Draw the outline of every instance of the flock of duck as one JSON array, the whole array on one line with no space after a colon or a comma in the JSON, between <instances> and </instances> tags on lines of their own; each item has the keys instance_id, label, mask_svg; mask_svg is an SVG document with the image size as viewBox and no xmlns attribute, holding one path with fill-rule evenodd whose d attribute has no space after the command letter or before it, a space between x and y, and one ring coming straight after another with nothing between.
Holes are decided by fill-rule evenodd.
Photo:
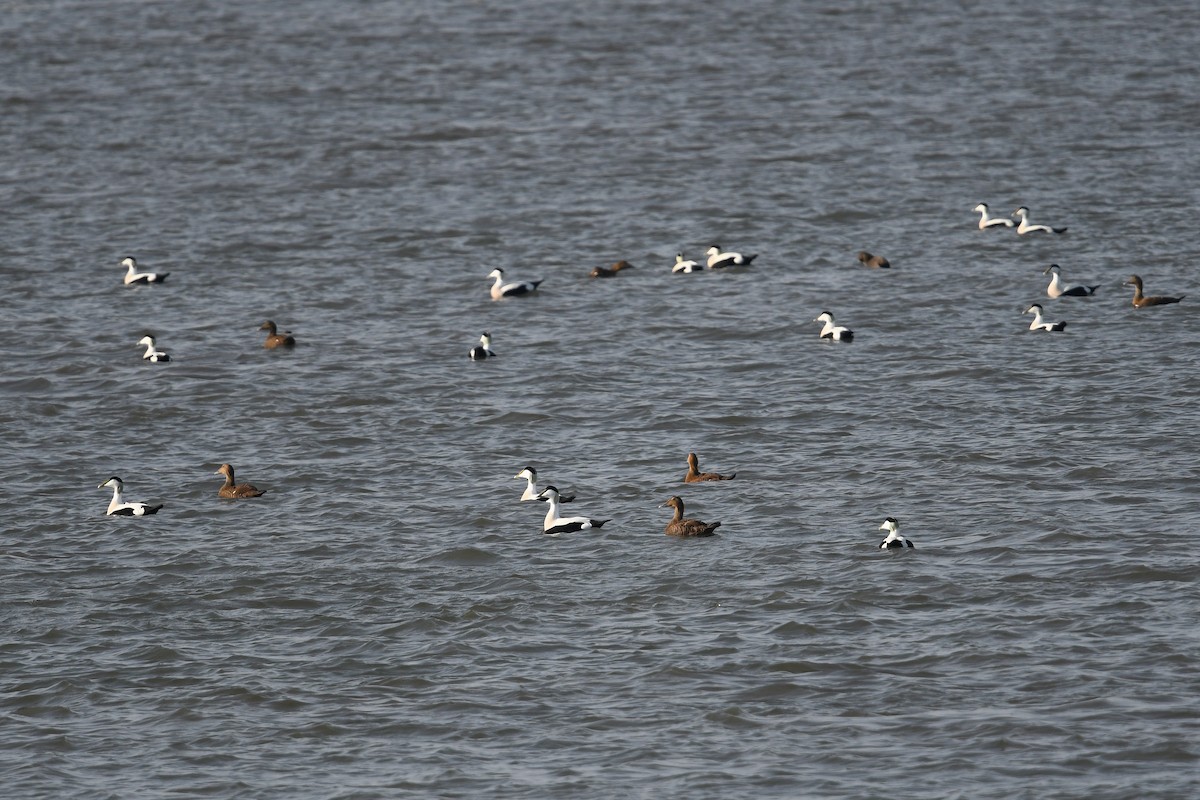
<instances>
[{"instance_id":1,"label":"flock of duck","mask_svg":"<svg viewBox=\"0 0 1200 800\"><path fill-rule=\"evenodd\" d=\"M527 479L528 483L521 500L546 501L550 506L543 523L543 533L552 535L600 527L609 520L581 516L563 517L559 506L572 500L574 496L562 496L554 485L537 492L535 468L526 467L514 477ZM1015 228L1017 235L1066 233L1067 228L1031 222L1029 208L1018 207L1009 218L991 216L988 204L980 203L972 209L981 214L978 226L980 230ZM715 244L706 251L705 266L677 252L671 273L689 274L707 269L721 269L749 264L758 256L725 250ZM710 523L684 517L685 501L678 494L668 499L662 506L674 508L674 516L664 529L667 535L686 537L713 537L721 522ZM503 270L496 268L487 277L493 280L491 295L494 300L533 294L543 280L506 281ZM1062 280L1060 266L1052 263L1042 274L1051 276L1046 295L1051 298L1093 296L1099 285L1069 285ZM1145 296L1141 277L1134 273L1123 284L1134 288L1133 305L1137 308L1178 303L1183 296ZM819 338L840 342L853 342L854 332L837 323L831 311L824 311L812 321L823 323ZM880 550L901 550L914 548L913 542L900 534L898 519L888 516L879 528L888 534L879 545ZM1059 332L1065 330L1067 322L1046 322L1042 304L1034 303L1024 312L1035 316L1029 327L1031 331ZM695 453L688 455L689 468L684 483L731 479L735 476L699 472ZM610 278L634 266L623 259L608 267L596 267L588 274L594 278ZM483 332L479 343L468 352L471 359L482 360L493 356L490 333ZM885 257L860 250L856 260L871 269L886 269L892 266Z\"/></svg>"},{"instance_id":2,"label":"flock of duck","mask_svg":"<svg viewBox=\"0 0 1200 800\"><path fill-rule=\"evenodd\" d=\"M119 476L112 476L97 487L110 488L114 493L105 514L113 516L146 516L155 514L165 506L161 503L154 505L138 501L125 501L124 496L124 482ZM226 462L214 474L224 475L225 481L218 491L220 498L235 499L258 497L266 493L250 484L236 484L234 477L234 468ZM123 282L127 285L163 284L170 273L141 272L134 257L126 257L119 263L127 269ZM258 329L268 332L264 344L265 349L288 348L295 345L295 338L287 332L279 333L275 322L267 319ZM148 334L142 337L136 345L147 348L142 355L143 360L153 363L167 363L171 361L170 355L158 347L154 336Z\"/></svg>"},{"instance_id":3,"label":"flock of duck","mask_svg":"<svg viewBox=\"0 0 1200 800\"><path fill-rule=\"evenodd\" d=\"M537 500L549 504L543 523L543 534L552 535L601 528L609 519L562 515L561 506L574 500L575 496L560 493L552 484L538 491L536 470L528 465L514 476L527 482L520 501ZM1014 228L1018 235L1066 233L1067 228L1031 223L1027 206L1018 207L1009 218L991 216L988 205L981 202L972 209L980 214L979 230ZM721 269L750 265L758 255L725 250L716 244L707 249L704 266L677 253L671 273L688 274L706 269ZM685 517L684 498L674 494L659 507L672 507L674 514L663 530L666 535L689 538L714 536L721 523ZM114 493L106 514L125 516L154 515L164 506L124 500L122 480L114 475L97 488L111 488ZM493 281L489 291L493 301L536 293L543 280L509 281L502 268L495 268L486 277ZM1099 285L1069 285L1062 280L1060 266L1052 263L1042 274L1051 276L1046 292L1051 299L1093 296ZM224 463L216 473L226 478L217 495L229 499L254 498L265 493L250 484L236 484L233 466ZM1122 285L1134 287L1133 307L1141 308L1179 303L1184 296L1145 296L1142 278L1134 273ZM832 313L825 310L812 321L824 324L818 336L836 342L853 342L854 334L849 328L837 324ZM170 273L142 272L132 256L120 261L127 270L124 280L125 285L160 284ZM879 545L880 550L902 550L915 548L913 542L900 534L897 518L888 516L880 526L888 535ZM731 480L736 476L700 471L696 454L689 452L684 484ZM273 321L267 320L258 328L268 333L263 345L268 349L295 346L295 338L286 332L280 333ZM1034 302L1024 313L1034 315L1029 330L1053 332L1065 330L1067 322L1046 322L1043 306ZM146 334L137 344L146 348L141 358L154 363L171 361L169 354L158 349L154 337ZM484 332L476 345L469 350L469 358L478 362L494 356L491 334ZM610 278L634 266L623 259L608 267L596 267L588 274L594 278ZM861 250L856 259L869 269L884 269L892 267L886 258Z\"/></svg>"}]
</instances>

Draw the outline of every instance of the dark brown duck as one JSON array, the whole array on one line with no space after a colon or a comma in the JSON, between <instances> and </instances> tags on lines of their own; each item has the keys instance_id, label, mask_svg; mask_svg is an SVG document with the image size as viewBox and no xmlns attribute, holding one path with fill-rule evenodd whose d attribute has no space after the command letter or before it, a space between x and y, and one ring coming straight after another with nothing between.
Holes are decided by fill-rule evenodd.
<instances>
[{"instance_id":1,"label":"dark brown duck","mask_svg":"<svg viewBox=\"0 0 1200 800\"><path fill-rule=\"evenodd\" d=\"M688 458L688 471L684 478L684 482L699 482L710 481L729 480L734 479L736 472L726 476L716 473L700 472L698 468L698 461L695 453L689 453Z\"/></svg>"},{"instance_id":2,"label":"dark brown duck","mask_svg":"<svg viewBox=\"0 0 1200 800\"><path fill-rule=\"evenodd\" d=\"M269 332L263 346L268 349L273 349L281 346L290 347L295 345L295 339L290 334L278 334L275 322L268 320L259 326L259 330L265 330Z\"/></svg>"},{"instance_id":3,"label":"dark brown duck","mask_svg":"<svg viewBox=\"0 0 1200 800\"><path fill-rule=\"evenodd\" d=\"M218 491L219 497L233 499L249 498L262 496L265 492L247 483L235 484L234 468L228 463L222 465L214 474L224 475L225 482Z\"/></svg>"},{"instance_id":4,"label":"dark brown duck","mask_svg":"<svg viewBox=\"0 0 1200 800\"><path fill-rule=\"evenodd\" d=\"M684 503L681 497L673 496L661 505L674 507L674 517L666 526L664 530L666 535L682 537L705 537L715 535L715 531L722 524L719 522L707 523L697 519L684 518Z\"/></svg>"},{"instance_id":5,"label":"dark brown duck","mask_svg":"<svg viewBox=\"0 0 1200 800\"><path fill-rule=\"evenodd\" d=\"M1133 306L1138 308L1150 306L1178 303L1183 299L1184 295L1176 297L1168 296L1143 296L1143 282L1139 275L1133 274L1122 284L1128 286L1133 286L1135 290L1132 302Z\"/></svg>"}]
</instances>

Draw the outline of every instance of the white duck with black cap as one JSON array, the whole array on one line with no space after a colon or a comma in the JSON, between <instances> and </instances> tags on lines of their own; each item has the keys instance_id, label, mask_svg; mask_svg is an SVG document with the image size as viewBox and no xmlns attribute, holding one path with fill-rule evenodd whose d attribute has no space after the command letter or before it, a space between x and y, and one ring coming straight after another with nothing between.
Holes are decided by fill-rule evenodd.
<instances>
[{"instance_id":1,"label":"white duck with black cap","mask_svg":"<svg viewBox=\"0 0 1200 800\"><path fill-rule=\"evenodd\" d=\"M141 502L126 502L123 497L123 482L121 478L114 476L97 486L100 488L112 488L113 496L106 512L107 515L130 516L143 516L156 514L162 508L164 504L152 505Z\"/></svg>"},{"instance_id":2,"label":"white duck with black cap","mask_svg":"<svg viewBox=\"0 0 1200 800\"><path fill-rule=\"evenodd\" d=\"M561 517L559 510L560 496L558 490L553 486L548 486L539 493L537 499L549 503L550 507L544 520L543 533L549 535L555 535L601 527L610 520L606 519L593 519L585 516Z\"/></svg>"},{"instance_id":3,"label":"white duck with black cap","mask_svg":"<svg viewBox=\"0 0 1200 800\"><path fill-rule=\"evenodd\" d=\"M914 548L914 544L903 536L898 533L899 525L898 520L894 517L888 517L881 525L879 529L888 531L888 536L879 544L879 549L884 550Z\"/></svg>"},{"instance_id":4,"label":"white duck with black cap","mask_svg":"<svg viewBox=\"0 0 1200 800\"><path fill-rule=\"evenodd\" d=\"M535 468L531 466L526 466L520 472L513 476L516 479L524 478L528 482L520 501L539 500L539 491L537 487L537 472ZM575 495L566 495L560 493L559 498L560 502L565 503L571 502L575 499Z\"/></svg>"},{"instance_id":5,"label":"white duck with black cap","mask_svg":"<svg viewBox=\"0 0 1200 800\"><path fill-rule=\"evenodd\" d=\"M544 279L533 281L517 281L505 282L503 270L499 268L495 268L488 274L487 278L494 279L494 283L490 289L491 296L494 300L506 297L527 295L535 291Z\"/></svg>"}]
</instances>

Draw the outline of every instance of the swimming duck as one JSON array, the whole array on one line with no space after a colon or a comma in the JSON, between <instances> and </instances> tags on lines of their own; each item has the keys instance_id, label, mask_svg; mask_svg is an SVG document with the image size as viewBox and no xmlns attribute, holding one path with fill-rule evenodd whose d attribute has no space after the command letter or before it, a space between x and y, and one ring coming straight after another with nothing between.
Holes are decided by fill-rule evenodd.
<instances>
[{"instance_id":1,"label":"swimming duck","mask_svg":"<svg viewBox=\"0 0 1200 800\"><path fill-rule=\"evenodd\" d=\"M488 274L487 278L494 278L495 282L490 289L491 296L495 301L503 297L526 295L536 290L538 286L544 279L540 279L536 281L514 282L504 283L502 269L496 268Z\"/></svg>"},{"instance_id":2,"label":"swimming duck","mask_svg":"<svg viewBox=\"0 0 1200 800\"><path fill-rule=\"evenodd\" d=\"M879 549L894 549L915 548L914 544L898 533L899 522L893 517L887 517L879 529L889 531L887 538L880 543Z\"/></svg>"},{"instance_id":3,"label":"swimming duck","mask_svg":"<svg viewBox=\"0 0 1200 800\"><path fill-rule=\"evenodd\" d=\"M1032 304L1024 313L1028 314L1032 313L1036 316L1029 326L1029 330L1061 331L1065 330L1067 323L1064 321L1053 323L1044 322L1042 317L1043 309L1041 305L1037 304Z\"/></svg>"},{"instance_id":4,"label":"swimming duck","mask_svg":"<svg viewBox=\"0 0 1200 800\"><path fill-rule=\"evenodd\" d=\"M713 245L706 251L708 268L715 269L733 266L749 265L757 256L757 254L744 255L738 252L723 252L718 245Z\"/></svg>"},{"instance_id":5,"label":"swimming duck","mask_svg":"<svg viewBox=\"0 0 1200 800\"><path fill-rule=\"evenodd\" d=\"M135 258L131 257L126 257L119 263L123 266L127 266L127 272L124 278L124 284L144 284L163 283L170 273L163 273L141 272L137 271L137 263Z\"/></svg>"},{"instance_id":6,"label":"swimming duck","mask_svg":"<svg viewBox=\"0 0 1200 800\"><path fill-rule=\"evenodd\" d=\"M684 478L684 483L727 480L731 480L736 476L736 472L726 476L715 473L701 472L698 469L698 460L695 453L689 453L687 458L688 470Z\"/></svg>"},{"instance_id":7,"label":"swimming duck","mask_svg":"<svg viewBox=\"0 0 1200 800\"><path fill-rule=\"evenodd\" d=\"M266 330L268 334L264 342L265 349L274 349L281 346L290 347L295 345L295 340L293 336L287 333L281 334L277 333L277 328L275 323L271 320L267 320L259 326L258 330Z\"/></svg>"},{"instance_id":8,"label":"swimming duck","mask_svg":"<svg viewBox=\"0 0 1200 800\"><path fill-rule=\"evenodd\" d=\"M859 251L857 255L857 260L871 268L890 268L890 262L885 258L881 256L876 256L867 251Z\"/></svg>"},{"instance_id":9,"label":"swimming duck","mask_svg":"<svg viewBox=\"0 0 1200 800\"><path fill-rule=\"evenodd\" d=\"M514 476L514 478L524 478L528 481L526 488L520 499L521 501L534 500L539 500L539 494L536 483L537 479L537 474L536 469L530 466L527 466ZM575 499L575 495L566 495L560 494L559 497L560 502L565 503L571 502Z\"/></svg>"},{"instance_id":10,"label":"swimming duck","mask_svg":"<svg viewBox=\"0 0 1200 800\"><path fill-rule=\"evenodd\" d=\"M126 502L123 498L123 482L121 478L114 476L97 486L100 488L113 488L113 496L106 512L107 515L134 516L154 515L162 508L164 504L150 505L140 502Z\"/></svg>"},{"instance_id":11,"label":"swimming duck","mask_svg":"<svg viewBox=\"0 0 1200 800\"><path fill-rule=\"evenodd\" d=\"M235 484L234 469L230 464L223 464L214 474L224 475L225 481L218 491L218 497L236 499L258 497L264 495L266 490L260 490L249 484Z\"/></svg>"},{"instance_id":12,"label":"swimming duck","mask_svg":"<svg viewBox=\"0 0 1200 800\"><path fill-rule=\"evenodd\" d=\"M697 519L683 519L684 509L684 502L680 496L672 496L659 507L665 507L669 506L674 508L674 516L664 529L666 535L685 537L706 537L715 535L715 531L721 524L720 522L706 523Z\"/></svg>"},{"instance_id":13,"label":"swimming duck","mask_svg":"<svg viewBox=\"0 0 1200 800\"><path fill-rule=\"evenodd\" d=\"M673 273L690 273L700 270L699 264L693 260L685 260L682 253L676 253L676 262L672 269Z\"/></svg>"},{"instance_id":14,"label":"swimming duck","mask_svg":"<svg viewBox=\"0 0 1200 800\"><path fill-rule=\"evenodd\" d=\"M601 278L614 277L620 270L633 268L633 265L623 259L613 264L612 268L599 267L595 267L588 275L593 278Z\"/></svg>"},{"instance_id":15,"label":"swimming duck","mask_svg":"<svg viewBox=\"0 0 1200 800\"><path fill-rule=\"evenodd\" d=\"M550 507L544 520L543 533L556 536L562 533L601 527L611 519L598 520L582 516L564 518L559 516L560 495L555 487L548 486L538 494L537 499L549 503Z\"/></svg>"},{"instance_id":16,"label":"swimming duck","mask_svg":"<svg viewBox=\"0 0 1200 800\"><path fill-rule=\"evenodd\" d=\"M820 334L820 338L837 341L852 342L854 334L851 330L843 326L839 326L835 324L833 315L829 311L825 311L812 321L820 322L824 322L823 328Z\"/></svg>"},{"instance_id":17,"label":"swimming duck","mask_svg":"<svg viewBox=\"0 0 1200 800\"><path fill-rule=\"evenodd\" d=\"M154 338L148 335L140 339L137 344L147 348L142 357L144 360L148 360L152 362L168 362L171 360L169 355L163 351L157 350Z\"/></svg>"},{"instance_id":18,"label":"swimming duck","mask_svg":"<svg viewBox=\"0 0 1200 800\"><path fill-rule=\"evenodd\" d=\"M1052 298L1063 296L1089 296L1093 295L1098 286L1068 286L1060 281L1060 267L1056 264L1052 264L1042 273L1052 275L1047 291L1048 296Z\"/></svg>"},{"instance_id":19,"label":"swimming duck","mask_svg":"<svg viewBox=\"0 0 1200 800\"><path fill-rule=\"evenodd\" d=\"M1185 295L1181 295L1177 297L1167 296L1143 296L1143 280L1135 274L1130 276L1122 285L1133 286L1135 290L1134 296L1132 302L1133 306L1140 308L1142 307L1178 303L1182 300Z\"/></svg>"},{"instance_id":20,"label":"swimming duck","mask_svg":"<svg viewBox=\"0 0 1200 800\"><path fill-rule=\"evenodd\" d=\"M475 346L469 351L469 355L472 360L483 360L496 355L490 348L491 338L489 332L485 332L480 337L479 344Z\"/></svg>"},{"instance_id":21,"label":"swimming duck","mask_svg":"<svg viewBox=\"0 0 1200 800\"><path fill-rule=\"evenodd\" d=\"M972 210L981 213L981 218L977 226L982 230L991 227L1002 227L1011 228L1015 225L1011 219L995 217L995 218L989 216L989 209L987 204L981 203Z\"/></svg>"},{"instance_id":22,"label":"swimming duck","mask_svg":"<svg viewBox=\"0 0 1200 800\"><path fill-rule=\"evenodd\" d=\"M1052 232L1058 234L1068 231L1066 227L1058 228L1045 225L1029 223L1028 216L1029 211L1027 207L1021 206L1013 212L1013 216L1020 218L1020 223L1017 227L1017 233L1022 235L1027 233L1036 232Z\"/></svg>"}]
</instances>

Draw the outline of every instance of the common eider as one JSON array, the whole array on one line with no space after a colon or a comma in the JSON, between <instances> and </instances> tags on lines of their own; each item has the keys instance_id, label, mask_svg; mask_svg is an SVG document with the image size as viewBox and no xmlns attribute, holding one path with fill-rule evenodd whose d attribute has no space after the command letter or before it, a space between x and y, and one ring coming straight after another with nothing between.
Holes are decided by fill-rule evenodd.
<instances>
[{"instance_id":1,"label":"common eider","mask_svg":"<svg viewBox=\"0 0 1200 800\"><path fill-rule=\"evenodd\" d=\"M693 452L688 454L687 460L688 466L688 470L683 480L689 483L698 482L730 480L736 476L736 472L726 476L716 473L704 472L700 472L698 468L698 460L696 454Z\"/></svg>"},{"instance_id":2,"label":"common eider","mask_svg":"<svg viewBox=\"0 0 1200 800\"><path fill-rule=\"evenodd\" d=\"M153 362L168 362L172 359L166 352L156 349L156 345L154 337L147 335L138 341L138 346L145 346L146 350L141 357L145 360Z\"/></svg>"},{"instance_id":3,"label":"common eider","mask_svg":"<svg viewBox=\"0 0 1200 800\"><path fill-rule=\"evenodd\" d=\"M274 349L278 347L290 347L295 345L295 340L293 336L287 333L281 334L277 333L277 327L275 322L268 320L259 326L258 330L266 330L268 333L263 345L267 349Z\"/></svg>"},{"instance_id":4,"label":"common eider","mask_svg":"<svg viewBox=\"0 0 1200 800\"><path fill-rule=\"evenodd\" d=\"M594 519L582 516L568 517L560 517L559 512L560 495L555 487L549 485L539 493L537 499L549 503L550 507L544 520L543 533L549 535L557 535L564 533L602 527L609 519Z\"/></svg>"},{"instance_id":5,"label":"common eider","mask_svg":"<svg viewBox=\"0 0 1200 800\"><path fill-rule=\"evenodd\" d=\"M837 341L849 342L853 341L854 332L844 326L840 326L835 324L834 318L831 312L825 311L812 321L819 322L823 322L824 324L819 338Z\"/></svg>"},{"instance_id":6,"label":"common eider","mask_svg":"<svg viewBox=\"0 0 1200 800\"><path fill-rule=\"evenodd\" d=\"M738 252L731 251L725 252L717 245L713 245L706 251L708 268L717 269L732 266L748 265L756 258L757 254L744 255Z\"/></svg>"},{"instance_id":7,"label":"common eider","mask_svg":"<svg viewBox=\"0 0 1200 800\"><path fill-rule=\"evenodd\" d=\"M479 339L480 343L472 348L469 352L469 357L473 360L483 360L496 355L490 348L491 338L489 332L484 332Z\"/></svg>"},{"instance_id":8,"label":"common eider","mask_svg":"<svg viewBox=\"0 0 1200 800\"><path fill-rule=\"evenodd\" d=\"M126 257L119 263L123 266L127 266L127 272L124 278L124 284L146 284L163 283L170 273L139 272L137 269L137 263L135 258L131 257Z\"/></svg>"},{"instance_id":9,"label":"common eider","mask_svg":"<svg viewBox=\"0 0 1200 800\"><path fill-rule=\"evenodd\" d=\"M258 497L264 495L266 490L260 490L250 484L235 484L234 469L230 464L224 464L213 474L222 474L225 478L225 483L219 488L218 497L236 499Z\"/></svg>"},{"instance_id":10,"label":"common eider","mask_svg":"<svg viewBox=\"0 0 1200 800\"><path fill-rule=\"evenodd\" d=\"M520 282L516 281L505 283L502 269L496 268L489 273L487 277L496 279L494 283L490 288L491 297L495 300L510 296L520 296L534 292L544 279Z\"/></svg>"},{"instance_id":11,"label":"common eider","mask_svg":"<svg viewBox=\"0 0 1200 800\"><path fill-rule=\"evenodd\" d=\"M707 523L697 519L687 519L683 518L684 510L684 502L680 496L672 496L659 507L674 507L674 515L672 519L665 527L664 531L666 535L682 537L706 537L715 535L715 532L722 522Z\"/></svg>"},{"instance_id":12,"label":"common eider","mask_svg":"<svg viewBox=\"0 0 1200 800\"><path fill-rule=\"evenodd\" d=\"M1028 222L1028 215L1029 211L1027 207L1021 206L1013 212L1013 216L1020 218L1020 222L1017 228L1017 233L1022 235L1027 233L1036 232L1052 232L1058 234L1065 233L1068 229L1065 227L1058 228L1040 224L1036 224Z\"/></svg>"},{"instance_id":13,"label":"common eider","mask_svg":"<svg viewBox=\"0 0 1200 800\"><path fill-rule=\"evenodd\" d=\"M113 496L105 515L134 516L154 515L162 508L164 504L152 505L140 502L126 502L123 498L123 482L121 478L114 476L97 486L100 488L113 488Z\"/></svg>"},{"instance_id":14,"label":"common eider","mask_svg":"<svg viewBox=\"0 0 1200 800\"><path fill-rule=\"evenodd\" d=\"M1062 282L1060 276L1060 267L1056 264L1050 264L1042 274L1052 274L1050 283L1047 288L1048 297L1055 298L1062 296L1089 296L1093 295L1098 286L1069 286Z\"/></svg>"},{"instance_id":15,"label":"common eider","mask_svg":"<svg viewBox=\"0 0 1200 800\"><path fill-rule=\"evenodd\" d=\"M1122 285L1133 286L1135 290L1132 302L1133 306L1140 308L1150 306L1178 303L1182 300L1185 295L1181 295L1177 297L1171 296L1143 296L1143 280L1136 274L1130 276Z\"/></svg>"},{"instance_id":16,"label":"common eider","mask_svg":"<svg viewBox=\"0 0 1200 800\"><path fill-rule=\"evenodd\" d=\"M682 273L687 274L701 270L699 263L693 260L685 260L682 252L676 254L676 262L672 268L672 273Z\"/></svg>"},{"instance_id":17,"label":"common eider","mask_svg":"<svg viewBox=\"0 0 1200 800\"><path fill-rule=\"evenodd\" d=\"M981 218L977 226L982 230L991 227L1001 227L1012 228L1015 223L1010 219L998 217L990 217L988 205L984 203L979 203L973 210L980 213Z\"/></svg>"},{"instance_id":18,"label":"common eider","mask_svg":"<svg viewBox=\"0 0 1200 800\"><path fill-rule=\"evenodd\" d=\"M867 251L859 251L857 255L857 260L866 266L872 268L890 268L890 262L885 257L874 255Z\"/></svg>"},{"instance_id":19,"label":"common eider","mask_svg":"<svg viewBox=\"0 0 1200 800\"><path fill-rule=\"evenodd\" d=\"M588 276L595 278L603 278L614 277L620 270L633 268L632 264L625 260L620 260L608 268L599 266L592 269Z\"/></svg>"},{"instance_id":20,"label":"common eider","mask_svg":"<svg viewBox=\"0 0 1200 800\"><path fill-rule=\"evenodd\" d=\"M913 548L915 547L913 543L898 533L899 522L893 517L887 517L879 529L889 531L888 536L879 544L879 549L883 550Z\"/></svg>"},{"instance_id":21,"label":"common eider","mask_svg":"<svg viewBox=\"0 0 1200 800\"><path fill-rule=\"evenodd\" d=\"M1043 322L1043 307L1039 304L1032 304L1024 313L1028 314L1032 312L1035 316L1029 327L1030 330L1061 331L1065 330L1067 323L1063 321L1053 323Z\"/></svg>"},{"instance_id":22,"label":"common eider","mask_svg":"<svg viewBox=\"0 0 1200 800\"><path fill-rule=\"evenodd\" d=\"M520 499L521 501L536 500L540 499L537 487L537 474L536 469L531 466L527 466L514 476L515 479L524 478L527 480L527 485ZM560 493L559 498L562 503L567 503L575 500L575 495L565 495Z\"/></svg>"}]
</instances>

